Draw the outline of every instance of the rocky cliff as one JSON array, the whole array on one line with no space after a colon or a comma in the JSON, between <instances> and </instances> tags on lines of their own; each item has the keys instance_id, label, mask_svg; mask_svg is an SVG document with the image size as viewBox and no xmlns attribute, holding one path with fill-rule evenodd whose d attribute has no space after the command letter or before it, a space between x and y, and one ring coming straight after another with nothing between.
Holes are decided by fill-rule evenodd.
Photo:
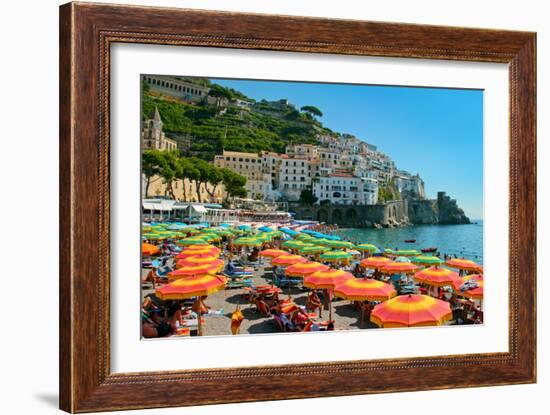
<instances>
[{"instance_id":1,"label":"rocky cliff","mask_svg":"<svg viewBox=\"0 0 550 415\"><path fill-rule=\"evenodd\" d=\"M413 200L408 202L408 211L409 221L414 224L467 224L471 223L469 219L458 205L456 200L452 199L443 192L438 192L438 197L434 200Z\"/></svg>"}]
</instances>

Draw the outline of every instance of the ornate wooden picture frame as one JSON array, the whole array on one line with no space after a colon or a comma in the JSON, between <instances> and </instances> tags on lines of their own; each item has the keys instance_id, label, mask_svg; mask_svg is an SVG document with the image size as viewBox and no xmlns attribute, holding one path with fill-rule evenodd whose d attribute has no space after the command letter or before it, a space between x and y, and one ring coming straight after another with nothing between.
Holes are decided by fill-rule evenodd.
<instances>
[{"instance_id":1,"label":"ornate wooden picture frame","mask_svg":"<svg viewBox=\"0 0 550 415\"><path fill-rule=\"evenodd\" d=\"M70 3L60 7L60 373L60 408L69 412L84 412L329 396L527 383L536 382L536 39L535 33L449 27L245 14L206 11L78 3ZM337 54L505 63L509 65L510 228L509 245L509 352L495 353L323 363L309 363L274 366L136 373L110 373L110 284L109 103L110 46L116 43L131 43ZM307 374L309 382L299 380ZM155 394L148 393L154 384ZM200 388L189 387L200 382Z\"/></svg>"}]
</instances>

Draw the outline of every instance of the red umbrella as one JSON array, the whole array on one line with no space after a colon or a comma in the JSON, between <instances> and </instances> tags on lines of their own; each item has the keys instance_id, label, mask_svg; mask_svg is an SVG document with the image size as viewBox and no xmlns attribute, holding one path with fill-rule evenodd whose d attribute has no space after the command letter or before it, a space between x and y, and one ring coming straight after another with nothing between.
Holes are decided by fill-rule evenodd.
<instances>
[{"instance_id":1,"label":"red umbrella","mask_svg":"<svg viewBox=\"0 0 550 415\"><path fill-rule=\"evenodd\" d=\"M419 282L429 285L437 287L452 285L454 284L456 280L461 280L458 274L446 268L438 267L431 267L415 273L414 275L414 279Z\"/></svg>"}]
</instances>

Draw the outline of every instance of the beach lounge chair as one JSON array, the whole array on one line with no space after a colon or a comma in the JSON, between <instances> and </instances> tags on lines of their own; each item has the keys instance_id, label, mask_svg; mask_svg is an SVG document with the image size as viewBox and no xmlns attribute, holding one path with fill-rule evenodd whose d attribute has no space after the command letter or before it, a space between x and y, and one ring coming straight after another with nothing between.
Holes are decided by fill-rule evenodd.
<instances>
[{"instance_id":1,"label":"beach lounge chair","mask_svg":"<svg viewBox=\"0 0 550 415\"><path fill-rule=\"evenodd\" d=\"M280 288L287 287L295 287L300 286L303 284L303 280L300 278L293 278L287 277L283 275L284 276L275 276L273 280L274 285Z\"/></svg>"},{"instance_id":2,"label":"beach lounge chair","mask_svg":"<svg viewBox=\"0 0 550 415\"><path fill-rule=\"evenodd\" d=\"M256 309L262 316L266 317L270 317L271 313L269 307L266 302L260 299L256 299L255 302Z\"/></svg>"}]
</instances>

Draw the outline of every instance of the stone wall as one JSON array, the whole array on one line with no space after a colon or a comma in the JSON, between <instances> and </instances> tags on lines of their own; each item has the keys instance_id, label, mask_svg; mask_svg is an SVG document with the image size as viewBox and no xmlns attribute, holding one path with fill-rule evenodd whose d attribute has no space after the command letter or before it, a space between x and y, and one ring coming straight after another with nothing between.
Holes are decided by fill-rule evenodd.
<instances>
[{"instance_id":1,"label":"stone wall","mask_svg":"<svg viewBox=\"0 0 550 415\"><path fill-rule=\"evenodd\" d=\"M337 224L343 227L371 227L377 225L385 227L403 226L409 224L407 201L392 201L384 204L368 205L359 205L349 206L337 205L321 206L317 205L311 206L302 206L297 204L293 204L289 207L291 211L296 212L296 219L315 220L331 224Z\"/></svg>"},{"instance_id":2,"label":"stone wall","mask_svg":"<svg viewBox=\"0 0 550 415\"><path fill-rule=\"evenodd\" d=\"M469 219L465 214L463 210L457 205L457 201L447 196L445 192L438 192L437 204L438 206L438 223L443 224L467 224L471 223Z\"/></svg>"}]
</instances>

